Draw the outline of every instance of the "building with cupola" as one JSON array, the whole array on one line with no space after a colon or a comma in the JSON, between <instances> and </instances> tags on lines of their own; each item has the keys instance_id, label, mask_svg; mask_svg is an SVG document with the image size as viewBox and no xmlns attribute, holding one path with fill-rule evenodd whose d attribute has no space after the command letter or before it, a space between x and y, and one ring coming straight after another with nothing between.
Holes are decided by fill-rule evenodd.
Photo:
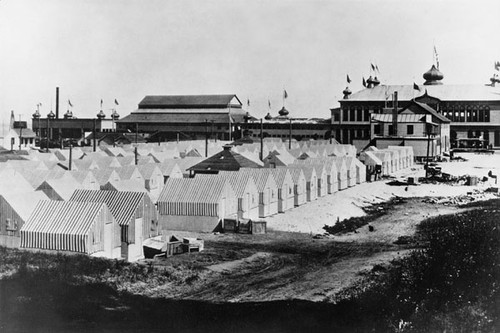
<instances>
[{"instance_id":1,"label":"building with cupola","mask_svg":"<svg viewBox=\"0 0 500 333\"><path fill-rule=\"evenodd\" d=\"M478 84L459 85L447 84L443 82L444 76L437 66L433 65L430 69L423 74L424 83L400 85L387 85L382 83L376 78L369 78L366 82L366 89L353 93L347 86L343 93L343 97L339 102L341 107L331 109L333 134L340 143L355 144L359 147L382 136L390 137L394 144L404 145L404 136L410 136L415 139L419 136L423 138L430 136L426 126L418 126L419 132L415 126L410 134L402 130L401 123L396 123L410 117L400 116L405 113L410 113L409 108L428 114L427 120L438 121L440 126L446 127L446 119L449 120L449 141L443 140L436 143L441 151L446 152L449 148L453 148L457 139L470 138L479 138L485 140L494 148L500 148L500 88L494 84L499 81L494 76L491 80L491 84L482 85ZM403 128L411 131L411 124L406 124Z\"/></svg>"}]
</instances>

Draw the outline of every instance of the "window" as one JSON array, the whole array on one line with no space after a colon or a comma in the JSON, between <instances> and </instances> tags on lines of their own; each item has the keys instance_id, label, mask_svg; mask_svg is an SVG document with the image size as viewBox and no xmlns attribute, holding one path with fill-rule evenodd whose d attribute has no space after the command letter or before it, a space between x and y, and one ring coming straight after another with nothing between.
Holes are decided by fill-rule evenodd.
<instances>
[{"instance_id":1,"label":"window","mask_svg":"<svg viewBox=\"0 0 500 333\"><path fill-rule=\"evenodd\" d=\"M344 121L348 121L348 110L349 109L345 108L343 110L343 115L342 120Z\"/></svg>"},{"instance_id":2,"label":"window","mask_svg":"<svg viewBox=\"0 0 500 333\"><path fill-rule=\"evenodd\" d=\"M394 135L394 129L393 125L389 125L388 128L389 135Z\"/></svg>"},{"instance_id":3,"label":"window","mask_svg":"<svg viewBox=\"0 0 500 333\"><path fill-rule=\"evenodd\" d=\"M364 121L367 121L371 120L368 118L370 118L370 114L368 109L365 109L364 112Z\"/></svg>"},{"instance_id":4,"label":"window","mask_svg":"<svg viewBox=\"0 0 500 333\"><path fill-rule=\"evenodd\" d=\"M334 115L334 122L338 122L340 120L340 116L339 113L335 112Z\"/></svg>"},{"instance_id":5,"label":"window","mask_svg":"<svg viewBox=\"0 0 500 333\"><path fill-rule=\"evenodd\" d=\"M407 125L407 134L410 135L414 134L414 126L412 125Z\"/></svg>"},{"instance_id":6,"label":"window","mask_svg":"<svg viewBox=\"0 0 500 333\"><path fill-rule=\"evenodd\" d=\"M378 124L374 126L374 134L379 135L381 134L381 128L380 124Z\"/></svg>"},{"instance_id":7,"label":"window","mask_svg":"<svg viewBox=\"0 0 500 333\"><path fill-rule=\"evenodd\" d=\"M350 116L349 121L354 121L355 119L355 109L353 108L350 109L349 118Z\"/></svg>"},{"instance_id":8,"label":"window","mask_svg":"<svg viewBox=\"0 0 500 333\"><path fill-rule=\"evenodd\" d=\"M359 121L362 121L363 110L362 109L358 109L357 112L357 119L355 120Z\"/></svg>"}]
</instances>

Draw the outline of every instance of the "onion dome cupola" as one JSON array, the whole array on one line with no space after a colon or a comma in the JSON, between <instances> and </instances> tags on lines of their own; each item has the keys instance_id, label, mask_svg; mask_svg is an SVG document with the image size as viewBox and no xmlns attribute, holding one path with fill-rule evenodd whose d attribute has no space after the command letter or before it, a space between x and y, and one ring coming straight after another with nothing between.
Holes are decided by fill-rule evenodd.
<instances>
[{"instance_id":1,"label":"onion dome cupola","mask_svg":"<svg viewBox=\"0 0 500 333\"><path fill-rule=\"evenodd\" d=\"M289 112L284 106L283 106L281 110L278 111L280 112L278 112L280 116L284 117L288 116Z\"/></svg>"},{"instance_id":2,"label":"onion dome cupola","mask_svg":"<svg viewBox=\"0 0 500 333\"><path fill-rule=\"evenodd\" d=\"M35 113L32 114L33 119L40 119L41 115L38 109L37 111L36 109Z\"/></svg>"},{"instance_id":3,"label":"onion dome cupola","mask_svg":"<svg viewBox=\"0 0 500 333\"><path fill-rule=\"evenodd\" d=\"M246 114L244 116L244 121L247 122L251 119L252 119L252 118L249 113L250 112L246 112Z\"/></svg>"},{"instance_id":4,"label":"onion dome cupola","mask_svg":"<svg viewBox=\"0 0 500 333\"><path fill-rule=\"evenodd\" d=\"M442 82L440 82L444 77L444 75L437 69L435 65L432 65L431 69L430 69L422 75L425 80L424 85L442 85Z\"/></svg>"},{"instance_id":5,"label":"onion dome cupola","mask_svg":"<svg viewBox=\"0 0 500 333\"><path fill-rule=\"evenodd\" d=\"M105 115L103 111L101 109L100 111L97 115L97 117L100 121L101 120L105 118Z\"/></svg>"},{"instance_id":6,"label":"onion dome cupola","mask_svg":"<svg viewBox=\"0 0 500 333\"><path fill-rule=\"evenodd\" d=\"M111 115L112 120L118 120L120 116L117 112L118 111L114 110L113 111Z\"/></svg>"},{"instance_id":7,"label":"onion dome cupola","mask_svg":"<svg viewBox=\"0 0 500 333\"><path fill-rule=\"evenodd\" d=\"M55 119L55 115L53 111L51 110L49 114L46 116L50 119Z\"/></svg>"},{"instance_id":8,"label":"onion dome cupola","mask_svg":"<svg viewBox=\"0 0 500 333\"><path fill-rule=\"evenodd\" d=\"M267 120L270 120L274 118L270 115L270 114L269 112L264 118Z\"/></svg>"},{"instance_id":9,"label":"onion dome cupola","mask_svg":"<svg viewBox=\"0 0 500 333\"><path fill-rule=\"evenodd\" d=\"M67 111L64 115L64 119L69 119L73 118L73 114L72 111L68 110Z\"/></svg>"},{"instance_id":10,"label":"onion dome cupola","mask_svg":"<svg viewBox=\"0 0 500 333\"><path fill-rule=\"evenodd\" d=\"M348 99L349 97L352 93L352 92L347 86L343 91L344 99Z\"/></svg>"},{"instance_id":11,"label":"onion dome cupola","mask_svg":"<svg viewBox=\"0 0 500 333\"><path fill-rule=\"evenodd\" d=\"M367 88L373 88L374 86L374 81L371 75L370 76L367 80L366 83L367 81Z\"/></svg>"},{"instance_id":12,"label":"onion dome cupola","mask_svg":"<svg viewBox=\"0 0 500 333\"><path fill-rule=\"evenodd\" d=\"M376 76L375 76L372 81L374 86L375 87L379 85L380 83L380 82Z\"/></svg>"}]
</instances>

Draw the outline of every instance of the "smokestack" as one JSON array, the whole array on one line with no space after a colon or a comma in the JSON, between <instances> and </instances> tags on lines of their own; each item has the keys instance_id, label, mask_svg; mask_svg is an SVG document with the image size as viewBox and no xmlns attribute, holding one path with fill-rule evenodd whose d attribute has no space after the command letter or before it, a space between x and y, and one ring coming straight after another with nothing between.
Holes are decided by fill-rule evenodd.
<instances>
[{"instance_id":1,"label":"smokestack","mask_svg":"<svg viewBox=\"0 0 500 333\"><path fill-rule=\"evenodd\" d=\"M56 87L56 119L59 119L59 87Z\"/></svg>"},{"instance_id":2,"label":"smokestack","mask_svg":"<svg viewBox=\"0 0 500 333\"><path fill-rule=\"evenodd\" d=\"M392 135L397 136L398 133L397 128L398 124L397 120L398 112L398 92L396 91L394 91L394 95L393 112L393 116L392 121L393 131Z\"/></svg>"}]
</instances>

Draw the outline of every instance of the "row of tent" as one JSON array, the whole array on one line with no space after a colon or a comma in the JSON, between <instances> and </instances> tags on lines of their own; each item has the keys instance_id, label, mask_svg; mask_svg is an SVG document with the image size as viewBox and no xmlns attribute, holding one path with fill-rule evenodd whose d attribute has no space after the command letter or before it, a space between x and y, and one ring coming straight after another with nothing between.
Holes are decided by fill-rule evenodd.
<instances>
[{"instance_id":1,"label":"row of tent","mask_svg":"<svg viewBox=\"0 0 500 333\"><path fill-rule=\"evenodd\" d=\"M271 141L264 144L265 160L259 160L260 144L233 147L239 156L253 164L253 168L242 168L236 171L222 171L215 174L198 174L190 179L192 169L204 162L204 158L184 155L184 158L165 158L161 161L149 155L154 150L161 152L173 149L167 145L141 147L142 163L131 164L130 147L115 151L118 156L111 156L103 151L72 155L75 160L82 161L81 169L69 171L47 160L45 153L30 153L31 160L0 163L0 245L38 249L79 252L107 257L134 260L142 257L142 243L147 239L172 230L211 231L227 219L259 219L288 210L326 195L366 181L365 166L357 159L353 148L345 145L306 144L290 149L283 143ZM389 147L384 150L366 150L365 162L385 163L383 172L411 166L413 153L402 147ZM197 149L195 144L191 144L186 148Z\"/></svg>"}]
</instances>

